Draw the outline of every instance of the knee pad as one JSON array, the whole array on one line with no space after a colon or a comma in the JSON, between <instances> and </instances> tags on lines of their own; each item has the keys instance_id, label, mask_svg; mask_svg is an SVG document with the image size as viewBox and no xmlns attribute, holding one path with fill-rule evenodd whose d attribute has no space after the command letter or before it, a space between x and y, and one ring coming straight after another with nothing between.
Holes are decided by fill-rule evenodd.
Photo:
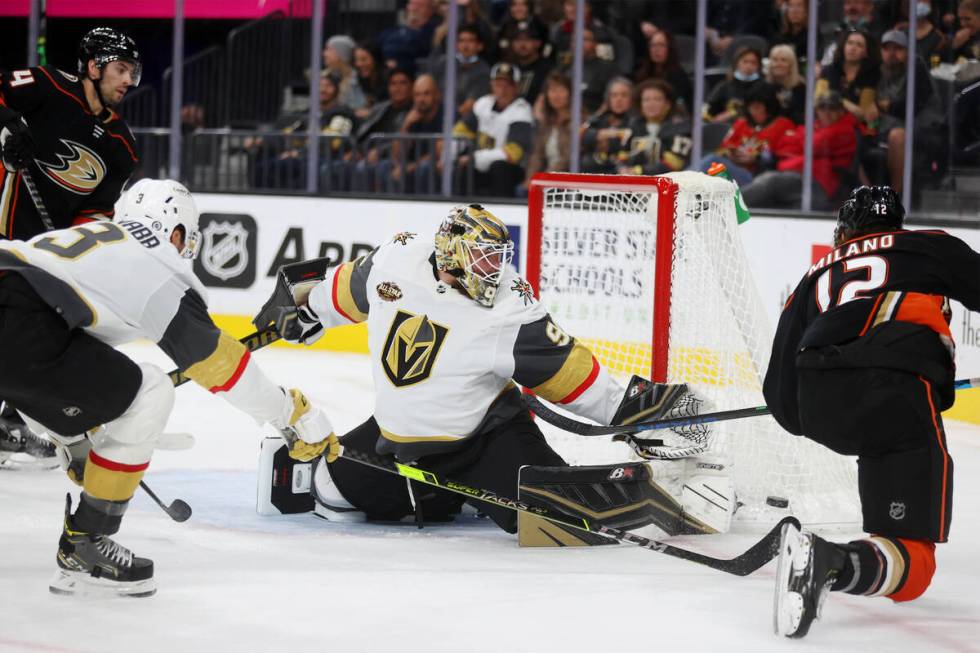
<instances>
[{"instance_id":1,"label":"knee pad","mask_svg":"<svg viewBox=\"0 0 980 653\"><path fill-rule=\"evenodd\" d=\"M930 584L936 568L935 555L935 544L931 541L903 539L897 539L904 547L907 554L907 570L906 579L899 589L888 596L894 601L898 602L909 601L919 597L924 593Z\"/></svg>"},{"instance_id":2,"label":"knee pad","mask_svg":"<svg viewBox=\"0 0 980 653\"><path fill-rule=\"evenodd\" d=\"M168 376L159 367L141 362L142 381L141 386L133 402L121 416L97 429L90 437L95 452L116 462L130 464L145 462L149 460L157 440L163 431L172 410L175 396L174 387Z\"/></svg>"}]
</instances>

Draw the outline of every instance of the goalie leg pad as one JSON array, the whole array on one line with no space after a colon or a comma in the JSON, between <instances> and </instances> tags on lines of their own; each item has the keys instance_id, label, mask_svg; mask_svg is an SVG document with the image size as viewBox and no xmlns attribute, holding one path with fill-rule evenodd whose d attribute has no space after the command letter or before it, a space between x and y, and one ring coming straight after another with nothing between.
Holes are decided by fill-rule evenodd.
<instances>
[{"instance_id":1,"label":"goalie leg pad","mask_svg":"<svg viewBox=\"0 0 980 653\"><path fill-rule=\"evenodd\" d=\"M681 500L682 508L689 521L695 521L716 532L723 533L729 530L736 505L734 485L726 462L720 458L700 457L686 460L687 473L682 485Z\"/></svg>"},{"instance_id":2,"label":"goalie leg pad","mask_svg":"<svg viewBox=\"0 0 980 653\"><path fill-rule=\"evenodd\" d=\"M558 467L525 466L521 469L519 484L519 500L579 520L624 530L633 530L653 524L670 535L713 532L711 528L685 514L681 505L653 480L649 467L642 462L617 465ZM615 543L608 538L563 526L522 513L519 522L519 543L523 546L582 546Z\"/></svg>"}]
</instances>

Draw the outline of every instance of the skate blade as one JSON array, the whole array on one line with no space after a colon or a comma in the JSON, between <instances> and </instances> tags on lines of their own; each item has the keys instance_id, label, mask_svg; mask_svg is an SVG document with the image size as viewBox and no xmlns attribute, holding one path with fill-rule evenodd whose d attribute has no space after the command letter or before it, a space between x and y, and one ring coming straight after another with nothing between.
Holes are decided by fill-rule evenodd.
<instances>
[{"instance_id":1,"label":"skate blade","mask_svg":"<svg viewBox=\"0 0 980 653\"><path fill-rule=\"evenodd\" d=\"M101 578L96 578L86 573L57 569L49 584L49 590L53 595L82 596L88 598L97 598L123 596L138 598L151 596L156 593L157 587L156 581L152 578L140 581L124 582L113 581Z\"/></svg>"},{"instance_id":2,"label":"skate blade","mask_svg":"<svg viewBox=\"0 0 980 653\"><path fill-rule=\"evenodd\" d=\"M773 623L774 631L777 635L792 637L798 630L803 613L803 599L800 593L789 591L789 584L793 573L797 550L800 545L800 532L793 524L785 524L782 528L780 542L774 595L773 614Z\"/></svg>"}]
</instances>

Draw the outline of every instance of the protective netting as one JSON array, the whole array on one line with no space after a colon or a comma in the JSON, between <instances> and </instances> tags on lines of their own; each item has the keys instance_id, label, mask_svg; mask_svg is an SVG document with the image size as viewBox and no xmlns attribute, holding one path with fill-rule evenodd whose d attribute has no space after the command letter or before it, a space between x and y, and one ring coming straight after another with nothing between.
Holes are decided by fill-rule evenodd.
<instances>
[{"instance_id":1,"label":"protective netting","mask_svg":"<svg viewBox=\"0 0 980 653\"><path fill-rule=\"evenodd\" d=\"M652 186L647 190L584 190L568 185L544 189L539 297L561 328L588 344L603 366L623 381L634 373L650 378L653 352L657 198L663 187ZM732 183L697 173L679 173L667 176L677 187L672 259L667 381L687 383L708 401L708 412L764 405L761 387L771 348L772 331L746 259L738 232ZM784 432L770 416L715 423L710 454L723 456L730 462L740 506L735 519L744 522L770 522L790 511L806 523L857 523L856 464L810 441ZM607 438L587 438L564 435L548 429L549 440L569 462L588 465L629 459L626 447ZM767 507L767 497L789 499L789 510Z\"/></svg>"}]
</instances>

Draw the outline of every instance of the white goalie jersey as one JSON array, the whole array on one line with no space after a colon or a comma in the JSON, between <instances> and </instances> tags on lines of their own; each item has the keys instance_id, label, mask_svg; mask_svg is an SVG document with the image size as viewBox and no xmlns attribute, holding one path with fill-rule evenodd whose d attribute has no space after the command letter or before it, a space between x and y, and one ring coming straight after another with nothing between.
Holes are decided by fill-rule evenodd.
<instances>
[{"instance_id":1,"label":"white goalie jersey","mask_svg":"<svg viewBox=\"0 0 980 653\"><path fill-rule=\"evenodd\" d=\"M482 306L438 279L435 272L433 238L404 232L364 257L332 268L310 295L309 304L326 328L366 321L376 396L375 417L383 436L378 449L408 459L452 449L461 441L478 433L501 403L498 399L514 390L515 381L548 400L562 404L578 414L608 424L623 397L623 388L611 379L588 350L556 325L533 295L532 288L510 265L505 271L492 309Z\"/></svg>"},{"instance_id":2,"label":"white goalie jersey","mask_svg":"<svg viewBox=\"0 0 980 653\"><path fill-rule=\"evenodd\" d=\"M79 328L111 346L145 338L157 343L187 376L214 393L221 393L224 398L262 423L279 416L283 403L283 392L254 364L244 346L215 325L207 311L204 287L194 274L189 261L180 257L176 248L138 221L100 222L45 233L26 241L0 241L0 273L11 272L22 276L37 294L63 318L71 329Z\"/></svg>"}]
</instances>

